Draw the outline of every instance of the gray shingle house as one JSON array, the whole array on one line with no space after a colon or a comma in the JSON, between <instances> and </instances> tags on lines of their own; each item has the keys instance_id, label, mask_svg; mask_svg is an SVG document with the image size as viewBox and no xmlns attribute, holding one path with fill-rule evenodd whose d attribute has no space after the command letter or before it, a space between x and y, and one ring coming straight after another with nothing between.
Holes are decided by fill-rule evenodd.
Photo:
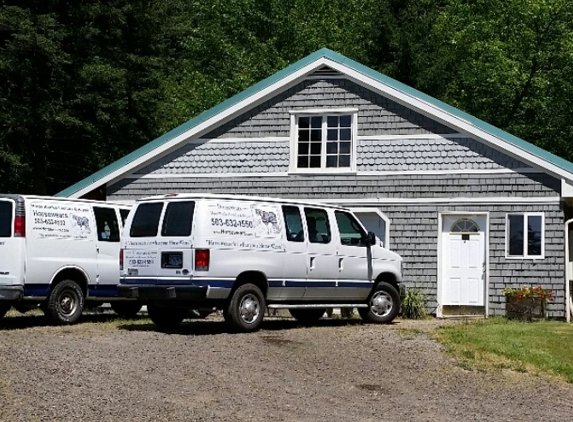
<instances>
[{"instance_id":1,"label":"gray shingle house","mask_svg":"<svg viewBox=\"0 0 573 422\"><path fill-rule=\"evenodd\" d=\"M383 243L403 256L406 285L424 290L429 300L430 310L438 316L477 314L504 314L505 300L501 290L506 286L539 285L555 290L555 300L549 307L549 316L570 319L569 281L572 277L568 242L573 194L573 164L330 50L323 49L316 52L144 146L62 192L60 196L83 197L103 188L108 200L134 200L140 197L173 192L213 192L306 199L340 204L353 208L368 228L376 233Z\"/></svg>"}]
</instances>

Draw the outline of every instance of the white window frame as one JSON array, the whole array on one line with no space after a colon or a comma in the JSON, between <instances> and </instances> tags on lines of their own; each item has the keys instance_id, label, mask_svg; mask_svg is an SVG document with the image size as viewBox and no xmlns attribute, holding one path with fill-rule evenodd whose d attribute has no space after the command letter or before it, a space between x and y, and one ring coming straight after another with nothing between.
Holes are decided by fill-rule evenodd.
<instances>
[{"instance_id":1,"label":"white window frame","mask_svg":"<svg viewBox=\"0 0 573 422\"><path fill-rule=\"evenodd\" d=\"M322 109L316 109L294 110L289 111L291 116L290 127L290 161L289 172L294 173L308 173L312 174L331 173L341 174L342 173L356 173L357 128L357 124L358 108L324 108ZM351 138L350 161L350 167L326 168L326 132L323 128L322 135L321 162L321 168L297 168L298 148L298 117L335 116L341 115L351 115ZM326 119L323 119L323 125L326 125Z\"/></svg>"},{"instance_id":2,"label":"white window frame","mask_svg":"<svg viewBox=\"0 0 573 422\"><path fill-rule=\"evenodd\" d=\"M511 212L506 214L505 222L506 226L505 231L505 255L506 259L514 259L521 260L528 259L539 260L545 258L545 212ZM510 248L509 239L510 235L509 216L517 216L523 216L524 222L523 251L523 255L509 255L509 246ZM541 217L541 255L529 255L527 252L528 238L527 223L527 219L532 216Z\"/></svg>"}]
</instances>

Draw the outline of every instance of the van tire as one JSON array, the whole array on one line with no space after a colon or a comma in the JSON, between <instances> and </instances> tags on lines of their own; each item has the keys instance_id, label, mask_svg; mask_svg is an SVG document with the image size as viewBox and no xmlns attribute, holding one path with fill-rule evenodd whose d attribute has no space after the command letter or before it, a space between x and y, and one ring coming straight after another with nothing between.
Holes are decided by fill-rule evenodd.
<instances>
[{"instance_id":1,"label":"van tire","mask_svg":"<svg viewBox=\"0 0 573 422\"><path fill-rule=\"evenodd\" d=\"M115 301L110 303L111 307L114 312L119 316L126 319L134 318L141 309L143 305L139 302L135 301Z\"/></svg>"},{"instance_id":2,"label":"van tire","mask_svg":"<svg viewBox=\"0 0 573 422\"><path fill-rule=\"evenodd\" d=\"M293 318L294 318L298 321L303 324L308 325L315 323L321 318L322 318L326 311L326 308L311 308L305 309L297 308L288 309Z\"/></svg>"},{"instance_id":3,"label":"van tire","mask_svg":"<svg viewBox=\"0 0 573 422\"><path fill-rule=\"evenodd\" d=\"M11 305L9 304L0 304L0 319L2 319L10 309L11 307Z\"/></svg>"},{"instance_id":4,"label":"van tire","mask_svg":"<svg viewBox=\"0 0 573 422\"><path fill-rule=\"evenodd\" d=\"M400 307L400 300L398 291L390 284L386 282L381 282L375 286L369 297L367 304L368 308L358 308L358 312L363 320L368 323L390 323L398 315Z\"/></svg>"},{"instance_id":5,"label":"van tire","mask_svg":"<svg viewBox=\"0 0 573 422\"><path fill-rule=\"evenodd\" d=\"M157 325L161 327L176 327L180 325L187 315L187 311L185 309L175 308L162 307L149 304L147 306L148 315L152 322Z\"/></svg>"},{"instance_id":6,"label":"van tire","mask_svg":"<svg viewBox=\"0 0 573 422\"><path fill-rule=\"evenodd\" d=\"M80 318L84 309L85 301L83 291L75 281L71 280L63 280L52 288L47 300L46 309L46 315L53 324L60 325L72 324L77 322Z\"/></svg>"},{"instance_id":7,"label":"van tire","mask_svg":"<svg viewBox=\"0 0 573 422\"><path fill-rule=\"evenodd\" d=\"M233 293L226 310L223 314L226 322L232 332L240 332L244 333L253 332L259 330L263 319L266 306L264 297L261 291L256 285L248 283L237 288Z\"/></svg>"}]
</instances>

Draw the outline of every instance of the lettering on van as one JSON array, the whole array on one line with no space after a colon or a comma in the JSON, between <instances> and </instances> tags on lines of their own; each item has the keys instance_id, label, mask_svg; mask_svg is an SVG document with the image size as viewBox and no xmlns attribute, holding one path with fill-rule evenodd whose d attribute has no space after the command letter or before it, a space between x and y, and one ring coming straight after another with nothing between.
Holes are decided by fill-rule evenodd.
<instances>
[{"instance_id":1,"label":"lettering on van","mask_svg":"<svg viewBox=\"0 0 573 422\"><path fill-rule=\"evenodd\" d=\"M93 224L90 209L88 205L73 203L75 204L52 202L31 202L31 209L32 214L31 223L31 232L33 237L40 238L81 239L87 239L92 232Z\"/></svg>"},{"instance_id":2,"label":"lettering on van","mask_svg":"<svg viewBox=\"0 0 573 422\"><path fill-rule=\"evenodd\" d=\"M128 247L154 246L182 247L191 247L192 245L191 241L187 239L173 240L160 240L154 239L152 240L126 240L125 244L127 248Z\"/></svg>"},{"instance_id":3,"label":"lettering on van","mask_svg":"<svg viewBox=\"0 0 573 422\"><path fill-rule=\"evenodd\" d=\"M210 230L212 235L247 237L277 238L281 236L282 228L279 210L277 206L266 204L254 204L247 202L217 202L208 204Z\"/></svg>"},{"instance_id":4,"label":"lettering on van","mask_svg":"<svg viewBox=\"0 0 573 422\"><path fill-rule=\"evenodd\" d=\"M258 250L281 251L285 251L285 247L282 243L266 242L246 241L224 240L220 240L206 239L207 245L210 247L233 248L239 249Z\"/></svg>"},{"instance_id":5,"label":"lettering on van","mask_svg":"<svg viewBox=\"0 0 573 422\"><path fill-rule=\"evenodd\" d=\"M128 268L148 268L154 265L157 259L158 253L157 251L133 250L126 253L126 263Z\"/></svg>"}]
</instances>

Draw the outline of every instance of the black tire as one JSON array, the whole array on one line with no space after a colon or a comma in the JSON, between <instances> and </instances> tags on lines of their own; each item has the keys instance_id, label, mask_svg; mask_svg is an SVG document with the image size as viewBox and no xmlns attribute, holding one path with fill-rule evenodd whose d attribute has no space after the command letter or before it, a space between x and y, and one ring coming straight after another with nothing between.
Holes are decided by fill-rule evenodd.
<instances>
[{"instance_id":1,"label":"black tire","mask_svg":"<svg viewBox=\"0 0 573 422\"><path fill-rule=\"evenodd\" d=\"M76 282L72 280L63 280L52 288L47 300L46 307L46 316L53 324L60 325L64 325L76 323L80 318L84 309L85 303L84 295L82 290Z\"/></svg>"},{"instance_id":2,"label":"black tire","mask_svg":"<svg viewBox=\"0 0 573 422\"><path fill-rule=\"evenodd\" d=\"M266 306L264 297L260 289L256 286L252 284L246 284L239 287L234 291L226 310L223 314L226 322L232 332L240 332L244 333L257 331L260 327L264 316Z\"/></svg>"},{"instance_id":3,"label":"black tire","mask_svg":"<svg viewBox=\"0 0 573 422\"><path fill-rule=\"evenodd\" d=\"M300 308L293 308L289 310L290 314L298 321L303 324L308 325L316 323L320 318L322 318L326 311L326 308L306 308L308 309Z\"/></svg>"},{"instance_id":4,"label":"black tire","mask_svg":"<svg viewBox=\"0 0 573 422\"><path fill-rule=\"evenodd\" d=\"M180 325L187 315L187 310L179 308L174 308L162 307L154 305L148 304L147 307L148 315L152 322L157 325L161 327L176 327Z\"/></svg>"},{"instance_id":5,"label":"black tire","mask_svg":"<svg viewBox=\"0 0 573 422\"><path fill-rule=\"evenodd\" d=\"M127 319L135 317L142 307L142 303L135 301L115 301L110 303L111 307L114 312L119 316Z\"/></svg>"},{"instance_id":6,"label":"black tire","mask_svg":"<svg viewBox=\"0 0 573 422\"><path fill-rule=\"evenodd\" d=\"M11 305L10 304L0 303L0 319L2 319L10 309L11 307Z\"/></svg>"},{"instance_id":7,"label":"black tire","mask_svg":"<svg viewBox=\"0 0 573 422\"><path fill-rule=\"evenodd\" d=\"M390 284L386 282L380 282L373 290L368 299L368 308L358 308L359 314L364 321L370 323L390 323L398 315L400 307L400 300L398 291Z\"/></svg>"}]
</instances>

